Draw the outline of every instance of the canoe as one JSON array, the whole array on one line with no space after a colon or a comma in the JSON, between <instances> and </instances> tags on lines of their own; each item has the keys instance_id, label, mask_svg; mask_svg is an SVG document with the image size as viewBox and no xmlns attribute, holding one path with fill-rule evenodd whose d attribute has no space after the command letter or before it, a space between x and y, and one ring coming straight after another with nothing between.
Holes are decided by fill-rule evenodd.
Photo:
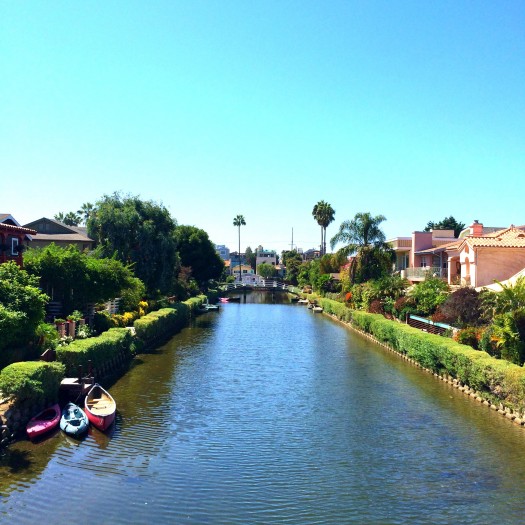
<instances>
[{"instance_id":1,"label":"canoe","mask_svg":"<svg viewBox=\"0 0 525 525\"><path fill-rule=\"evenodd\" d=\"M115 418L116 412L116 402L110 394L97 383L92 386L85 398L84 407L85 412L89 420L94 426L103 431L104 431L111 425Z\"/></svg>"},{"instance_id":2,"label":"canoe","mask_svg":"<svg viewBox=\"0 0 525 525\"><path fill-rule=\"evenodd\" d=\"M73 403L68 403L62 411L60 422L60 428L67 434L73 436L80 436L88 430L89 425L89 421L86 414L80 407Z\"/></svg>"},{"instance_id":3,"label":"canoe","mask_svg":"<svg viewBox=\"0 0 525 525\"><path fill-rule=\"evenodd\" d=\"M60 421L61 413L60 406L56 404L42 411L31 419L26 426L26 430L29 438L32 439L36 438L46 433L56 427Z\"/></svg>"}]
</instances>

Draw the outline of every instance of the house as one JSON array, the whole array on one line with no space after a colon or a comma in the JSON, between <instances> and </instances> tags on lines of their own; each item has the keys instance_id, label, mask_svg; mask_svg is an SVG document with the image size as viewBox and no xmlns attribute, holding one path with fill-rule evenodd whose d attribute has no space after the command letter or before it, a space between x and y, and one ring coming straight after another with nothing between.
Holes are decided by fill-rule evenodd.
<instances>
[{"instance_id":1,"label":"house","mask_svg":"<svg viewBox=\"0 0 525 525\"><path fill-rule=\"evenodd\" d=\"M246 278L254 275L254 271L252 267L248 265L242 264L240 266L240 273L239 270L239 265L232 262L231 265L231 273L235 278L236 281L240 281L245 282Z\"/></svg>"},{"instance_id":2,"label":"house","mask_svg":"<svg viewBox=\"0 0 525 525\"><path fill-rule=\"evenodd\" d=\"M230 250L224 245L215 245L215 249L218 254L224 261L228 261L230 258Z\"/></svg>"},{"instance_id":3,"label":"house","mask_svg":"<svg viewBox=\"0 0 525 525\"><path fill-rule=\"evenodd\" d=\"M36 233L34 229L23 227L14 219L12 215L4 213L0 213L0 263L4 263L9 261L13 261L23 268L23 251Z\"/></svg>"},{"instance_id":4,"label":"house","mask_svg":"<svg viewBox=\"0 0 525 525\"><path fill-rule=\"evenodd\" d=\"M486 227L476 220L455 239L450 230L426 232L414 232L411 238L396 238L388 241L396 253L396 269L412 283L424 280L429 275L443 278L450 285L472 286L477 288L490 285L496 280L501 281L507 280L525 268L525 226L504 228Z\"/></svg>"},{"instance_id":5,"label":"house","mask_svg":"<svg viewBox=\"0 0 525 525\"><path fill-rule=\"evenodd\" d=\"M504 281L510 278L525 268L525 226L512 226L492 233L483 234L483 225L476 222L474 225L475 229L472 234L464 237L457 249L457 261L461 270L461 284L476 287L481 287L493 284L495 280Z\"/></svg>"},{"instance_id":6,"label":"house","mask_svg":"<svg viewBox=\"0 0 525 525\"><path fill-rule=\"evenodd\" d=\"M65 247L72 245L76 246L80 251L91 250L96 242L87 235L87 228L84 227L70 226L55 220L44 217L23 226L36 230L36 234L32 241L31 247L44 247L53 243L58 246Z\"/></svg>"},{"instance_id":7,"label":"house","mask_svg":"<svg viewBox=\"0 0 525 525\"><path fill-rule=\"evenodd\" d=\"M277 255L276 251L272 250L265 250L262 246L258 246L256 250L256 269L261 264L269 264L276 267L277 261Z\"/></svg>"},{"instance_id":8,"label":"house","mask_svg":"<svg viewBox=\"0 0 525 525\"><path fill-rule=\"evenodd\" d=\"M424 280L429 273L444 278L448 278L448 258L444 256L443 247L453 244L458 240L454 237L454 230L432 230L428 232L422 231L417 231L413 232L411 237L398 237L387 240L387 242L393 250L395 254L394 270L399 272L410 281L413 283Z\"/></svg>"}]
</instances>

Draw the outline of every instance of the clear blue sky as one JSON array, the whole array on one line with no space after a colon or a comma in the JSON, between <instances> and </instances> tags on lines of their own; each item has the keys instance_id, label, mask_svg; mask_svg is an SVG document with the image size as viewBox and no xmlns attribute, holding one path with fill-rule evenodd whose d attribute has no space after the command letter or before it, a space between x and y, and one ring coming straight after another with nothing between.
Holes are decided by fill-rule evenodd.
<instances>
[{"instance_id":1,"label":"clear blue sky","mask_svg":"<svg viewBox=\"0 0 525 525\"><path fill-rule=\"evenodd\" d=\"M194 225L207 231L212 241L237 250L237 230L232 223L235 215L243 214L248 225L241 229L241 250L259 245L280 251L290 246L293 228L295 245L306 250L320 244L320 229L310 214L317 200L327 200L336 211L334 223L328 228L328 238L335 234L340 223L360 212L385 215L384 231L388 237L405 235L450 215L469 225L475 218L490 226L525 224L525 2L520 1L372 1L269 1L155 1L61 2L0 0L0 213L10 213L21 223L77 209L117 190L165 205L179 224Z\"/></svg>"}]
</instances>

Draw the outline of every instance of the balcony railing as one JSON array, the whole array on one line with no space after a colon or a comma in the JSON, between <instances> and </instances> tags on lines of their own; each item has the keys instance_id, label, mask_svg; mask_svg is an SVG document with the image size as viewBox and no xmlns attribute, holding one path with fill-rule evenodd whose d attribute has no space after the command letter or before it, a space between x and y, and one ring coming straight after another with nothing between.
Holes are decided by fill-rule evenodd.
<instances>
[{"instance_id":1,"label":"balcony railing","mask_svg":"<svg viewBox=\"0 0 525 525\"><path fill-rule=\"evenodd\" d=\"M430 267L426 267L408 268L404 270L406 278L410 280L416 279L420 279L424 280L428 276L432 276L442 278L447 278L448 274L447 269L443 269L439 267Z\"/></svg>"}]
</instances>

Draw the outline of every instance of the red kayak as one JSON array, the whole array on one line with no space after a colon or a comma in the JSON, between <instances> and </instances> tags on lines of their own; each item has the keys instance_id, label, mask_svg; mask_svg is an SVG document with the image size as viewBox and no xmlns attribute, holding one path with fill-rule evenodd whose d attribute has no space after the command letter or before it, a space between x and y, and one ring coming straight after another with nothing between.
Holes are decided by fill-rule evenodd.
<instances>
[{"instance_id":1,"label":"red kayak","mask_svg":"<svg viewBox=\"0 0 525 525\"><path fill-rule=\"evenodd\" d=\"M57 426L60 420L61 414L60 405L56 404L44 410L30 420L26 427L27 433L29 438L32 439L39 437Z\"/></svg>"},{"instance_id":2,"label":"red kayak","mask_svg":"<svg viewBox=\"0 0 525 525\"><path fill-rule=\"evenodd\" d=\"M94 384L88 393L85 399L85 412L89 420L94 426L103 431L105 431L111 425L115 418L116 410L116 402L110 394L98 384Z\"/></svg>"}]
</instances>

